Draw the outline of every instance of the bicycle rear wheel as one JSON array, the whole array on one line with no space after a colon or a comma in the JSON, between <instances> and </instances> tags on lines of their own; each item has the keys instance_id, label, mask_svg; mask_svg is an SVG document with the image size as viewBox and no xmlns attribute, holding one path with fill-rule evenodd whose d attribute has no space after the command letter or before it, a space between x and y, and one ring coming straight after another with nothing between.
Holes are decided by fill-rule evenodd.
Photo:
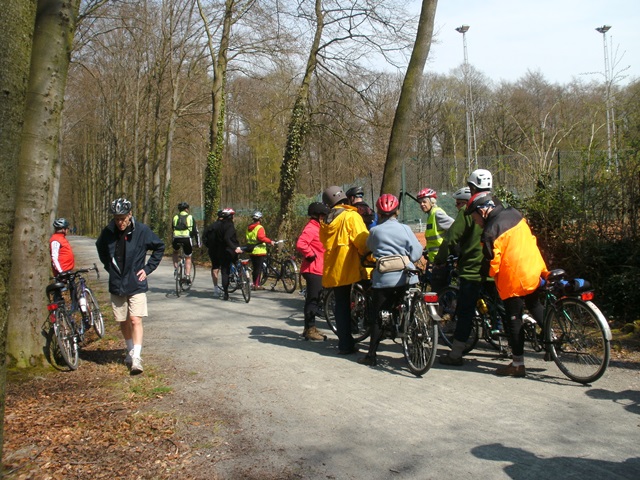
<instances>
[{"instance_id":1,"label":"bicycle rear wheel","mask_svg":"<svg viewBox=\"0 0 640 480\"><path fill-rule=\"evenodd\" d=\"M191 267L191 272L190 274L191 283L192 285L195 280L196 276L196 270L197 272L195 261L194 263L193 258L192 256Z\"/></svg>"},{"instance_id":2,"label":"bicycle rear wheel","mask_svg":"<svg viewBox=\"0 0 640 480\"><path fill-rule=\"evenodd\" d=\"M405 331L402 338L403 352L410 371L416 376L420 376L427 372L433 365L437 353L438 333L438 326L428 311L428 307L424 300L420 294L415 294L412 301L411 312L406 320L407 324L404 327Z\"/></svg>"},{"instance_id":3,"label":"bicycle rear wheel","mask_svg":"<svg viewBox=\"0 0 640 480\"><path fill-rule=\"evenodd\" d=\"M99 307L98 303L93 294L91 290L87 287L85 290L85 295L87 300L87 304L88 314L90 322L99 338L101 338L104 336L105 330L103 317Z\"/></svg>"},{"instance_id":4,"label":"bicycle rear wheel","mask_svg":"<svg viewBox=\"0 0 640 480\"><path fill-rule=\"evenodd\" d=\"M174 274L175 278L175 283L176 297L180 297L181 290L182 274L183 276L182 268L182 264L183 263L179 262Z\"/></svg>"},{"instance_id":5,"label":"bicycle rear wheel","mask_svg":"<svg viewBox=\"0 0 640 480\"><path fill-rule=\"evenodd\" d=\"M232 264L230 268L229 279L228 292L231 293L235 292L237 289L239 284L238 277L238 271L236 265L237 264Z\"/></svg>"},{"instance_id":6,"label":"bicycle rear wheel","mask_svg":"<svg viewBox=\"0 0 640 480\"><path fill-rule=\"evenodd\" d=\"M298 273L297 271L297 267L294 261L290 259L283 260L282 269L282 276L281 278L285 292L289 293L293 293L296 289Z\"/></svg>"},{"instance_id":7,"label":"bicycle rear wheel","mask_svg":"<svg viewBox=\"0 0 640 480\"><path fill-rule=\"evenodd\" d=\"M74 328L68 315L64 308L59 308L56 312L56 320L53 326L58 349L65 362L71 370L75 370L78 368L79 360L79 349L76 341Z\"/></svg>"},{"instance_id":8,"label":"bicycle rear wheel","mask_svg":"<svg viewBox=\"0 0 640 480\"><path fill-rule=\"evenodd\" d=\"M259 285L263 287L266 283L270 275L270 262L265 258L262 263ZM271 275L273 275L273 272L271 272Z\"/></svg>"},{"instance_id":9,"label":"bicycle rear wheel","mask_svg":"<svg viewBox=\"0 0 640 480\"><path fill-rule=\"evenodd\" d=\"M562 372L570 379L583 384L592 383L603 375L608 365L610 356L610 341L611 335L606 321L599 310L593 303L569 297L558 300L548 314L545 320L545 337L550 343L550 352L554 361Z\"/></svg>"},{"instance_id":10,"label":"bicycle rear wheel","mask_svg":"<svg viewBox=\"0 0 640 480\"><path fill-rule=\"evenodd\" d=\"M246 303L250 302L251 294L251 283L252 285L250 274L248 270L243 266L245 265L240 264L237 269L238 273L238 282L240 285L243 297Z\"/></svg>"}]
</instances>

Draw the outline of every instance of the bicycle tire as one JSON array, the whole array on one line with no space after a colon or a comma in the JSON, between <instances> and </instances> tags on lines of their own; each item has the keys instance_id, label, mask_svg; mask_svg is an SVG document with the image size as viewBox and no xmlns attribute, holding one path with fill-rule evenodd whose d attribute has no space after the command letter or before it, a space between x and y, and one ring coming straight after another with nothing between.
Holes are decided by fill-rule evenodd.
<instances>
[{"instance_id":1,"label":"bicycle tire","mask_svg":"<svg viewBox=\"0 0 640 480\"><path fill-rule=\"evenodd\" d=\"M180 263L179 262L174 274L175 278L175 285L176 297L180 297L181 290L182 270L182 264Z\"/></svg>"},{"instance_id":2,"label":"bicycle tire","mask_svg":"<svg viewBox=\"0 0 640 480\"><path fill-rule=\"evenodd\" d=\"M402 337L403 351L406 360L410 371L417 376L421 376L425 373L433 366L437 352L438 336L438 327L432 316L428 313L428 307L421 295L414 294L408 318L406 319L407 323L404 327L405 331Z\"/></svg>"},{"instance_id":3,"label":"bicycle tire","mask_svg":"<svg viewBox=\"0 0 640 480\"><path fill-rule=\"evenodd\" d=\"M232 293L236 291L238 287L238 277L236 264L232 264L230 268L229 277L228 293Z\"/></svg>"},{"instance_id":4,"label":"bicycle tire","mask_svg":"<svg viewBox=\"0 0 640 480\"><path fill-rule=\"evenodd\" d=\"M249 303L251 296L251 287L252 283L251 278L249 273L244 266L241 264L237 267L239 279L238 281L240 284L241 290L245 303Z\"/></svg>"},{"instance_id":5,"label":"bicycle tire","mask_svg":"<svg viewBox=\"0 0 640 480\"><path fill-rule=\"evenodd\" d=\"M438 314L441 318L439 333L444 345L451 348L453 344L453 337L457 323L457 316L456 312L457 306L457 299L460 289L456 286L447 286L438 293ZM470 334L467 340L467 345L462 354L466 354L475 348L479 338L478 326L479 318L474 317Z\"/></svg>"},{"instance_id":6,"label":"bicycle tire","mask_svg":"<svg viewBox=\"0 0 640 480\"><path fill-rule=\"evenodd\" d=\"M59 308L56 312L56 320L53 327L56 340L58 346L58 350L68 367L72 370L77 370L79 363L79 352L78 345L75 338L75 330L65 309L63 308Z\"/></svg>"},{"instance_id":7,"label":"bicycle tire","mask_svg":"<svg viewBox=\"0 0 640 480\"><path fill-rule=\"evenodd\" d=\"M290 259L283 260L281 274L282 272L281 279L284 289L286 293L292 293L295 291L297 284L297 278L298 276L297 267L294 261Z\"/></svg>"},{"instance_id":8,"label":"bicycle tire","mask_svg":"<svg viewBox=\"0 0 640 480\"><path fill-rule=\"evenodd\" d=\"M351 310L352 334L356 343L364 341L370 334L370 328L366 313L366 299L363 287L359 284L353 284L351 291L351 300L350 304ZM333 289L327 289L324 299L323 308L326 322L333 333L337 335L337 328L335 322L335 295Z\"/></svg>"},{"instance_id":9,"label":"bicycle tire","mask_svg":"<svg viewBox=\"0 0 640 480\"><path fill-rule=\"evenodd\" d=\"M194 282L196 277L197 267L196 269L196 264L193 260L193 258L192 257L191 266L191 274L190 272L191 286Z\"/></svg>"},{"instance_id":10,"label":"bicycle tire","mask_svg":"<svg viewBox=\"0 0 640 480\"><path fill-rule=\"evenodd\" d=\"M545 337L549 343L551 356L558 367L568 378L579 383L586 384L596 381L605 373L610 359L610 344L611 334L606 321L599 310L593 303L575 298L566 297L557 300L546 316L545 323Z\"/></svg>"},{"instance_id":11,"label":"bicycle tire","mask_svg":"<svg viewBox=\"0 0 640 480\"><path fill-rule=\"evenodd\" d=\"M272 263L266 256L265 259L262 263L262 269L261 269L259 285L263 287L266 283L270 275L269 271L271 267L271 263Z\"/></svg>"},{"instance_id":12,"label":"bicycle tire","mask_svg":"<svg viewBox=\"0 0 640 480\"><path fill-rule=\"evenodd\" d=\"M87 299L87 306L90 323L95 331L99 338L103 338L105 332L104 321L103 316L100 310L98 303L90 289L87 286L85 289L85 295Z\"/></svg>"}]
</instances>

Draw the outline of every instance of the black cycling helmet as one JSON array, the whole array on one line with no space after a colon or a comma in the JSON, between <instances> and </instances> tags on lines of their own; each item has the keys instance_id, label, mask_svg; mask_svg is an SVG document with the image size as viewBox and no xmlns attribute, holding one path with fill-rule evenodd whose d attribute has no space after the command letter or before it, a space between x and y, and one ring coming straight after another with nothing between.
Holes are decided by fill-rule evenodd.
<instances>
[{"instance_id":1,"label":"black cycling helmet","mask_svg":"<svg viewBox=\"0 0 640 480\"><path fill-rule=\"evenodd\" d=\"M466 207L465 211L465 215L470 215L474 213L478 208L485 206L490 206L495 207L495 203L493 200L493 195L491 191L482 191L473 195L469 200Z\"/></svg>"},{"instance_id":2,"label":"black cycling helmet","mask_svg":"<svg viewBox=\"0 0 640 480\"><path fill-rule=\"evenodd\" d=\"M317 218L321 215L326 215L331 211L328 206L321 202L312 202L308 207L308 216L310 217Z\"/></svg>"},{"instance_id":3,"label":"black cycling helmet","mask_svg":"<svg viewBox=\"0 0 640 480\"><path fill-rule=\"evenodd\" d=\"M131 213L132 205L130 201L123 197L114 200L111 204L110 209L110 213L113 215L121 215Z\"/></svg>"},{"instance_id":4,"label":"black cycling helmet","mask_svg":"<svg viewBox=\"0 0 640 480\"><path fill-rule=\"evenodd\" d=\"M348 199L341 187L335 186L331 186L324 190L322 196L322 200L327 206L332 207L343 201Z\"/></svg>"},{"instance_id":5,"label":"black cycling helmet","mask_svg":"<svg viewBox=\"0 0 640 480\"><path fill-rule=\"evenodd\" d=\"M178 205L178 209L179 211L183 211L187 209L189 209L189 204L186 202L180 202Z\"/></svg>"},{"instance_id":6,"label":"black cycling helmet","mask_svg":"<svg viewBox=\"0 0 640 480\"><path fill-rule=\"evenodd\" d=\"M65 229L69 227L69 223L66 219L61 217L61 218L56 219L53 223L53 225L54 229L58 230L59 229Z\"/></svg>"},{"instance_id":7,"label":"black cycling helmet","mask_svg":"<svg viewBox=\"0 0 640 480\"><path fill-rule=\"evenodd\" d=\"M360 186L355 186L347 190L346 195L348 197L363 197L364 195L364 191L362 187Z\"/></svg>"},{"instance_id":8,"label":"black cycling helmet","mask_svg":"<svg viewBox=\"0 0 640 480\"><path fill-rule=\"evenodd\" d=\"M217 218L221 218L222 216L222 214L223 210L221 209L219 209L216 214L217 216Z\"/></svg>"}]
</instances>

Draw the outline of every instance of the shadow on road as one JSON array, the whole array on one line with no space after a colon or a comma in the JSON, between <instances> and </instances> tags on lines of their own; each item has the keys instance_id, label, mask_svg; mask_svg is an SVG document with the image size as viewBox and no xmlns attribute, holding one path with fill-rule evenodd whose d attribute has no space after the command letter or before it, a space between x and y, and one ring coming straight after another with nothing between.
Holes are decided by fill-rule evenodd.
<instances>
[{"instance_id":1,"label":"shadow on road","mask_svg":"<svg viewBox=\"0 0 640 480\"><path fill-rule=\"evenodd\" d=\"M511 479L518 480L537 478L561 478L567 476L584 479L599 479L608 478L635 479L640 478L640 457L629 458L622 462L611 462L603 460L573 457L560 457L542 458L533 453L521 448L509 447L499 444L489 444L472 448L471 453L478 458L486 460L512 463L502 469Z\"/></svg>"},{"instance_id":2,"label":"shadow on road","mask_svg":"<svg viewBox=\"0 0 640 480\"><path fill-rule=\"evenodd\" d=\"M625 390L618 392L602 389L590 389L585 393L591 398L602 400L609 400L617 404L622 405L624 409L637 415L640 415L640 392L633 390Z\"/></svg>"}]
</instances>

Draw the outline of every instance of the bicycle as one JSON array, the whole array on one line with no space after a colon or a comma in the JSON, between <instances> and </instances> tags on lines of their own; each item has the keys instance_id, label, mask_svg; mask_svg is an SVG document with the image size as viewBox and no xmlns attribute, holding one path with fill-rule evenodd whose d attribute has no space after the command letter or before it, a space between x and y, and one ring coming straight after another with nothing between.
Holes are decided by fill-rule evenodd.
<instances>
[{"instance_id":1,"label":"bicycle","mask_svg":"<svg viewBox=\"0 0 640 480\"><path fill-rule=\"evenodd\" d=\"M99 272L95 263L92 268L88 268L72 271L62 272L54 278L54 282L46 287L46 293L49 300L47 307L49 314L49 319L52 325L58 348L65 362L71 370L77 369L79 362L79 345L84 344L86 331L92 327L100 339L104 336L104 321L97 301L90 288L86 286L86 281L82 274L95 270L98 279ZM68 303L64 295L69 297Z\"/></svg>"},{"instance_id":2,"label":"bicycle","mask_svg":"<svg viewBox=\"0 0 640 480\"><path fill-rule=\"evenodd\" d=\"M369 320L366 313L366 300L365 289L361 283L354 283L351 287L350 297L351 317L351 329L354 340L357 343L364 341L370 334L370 327ZM324 317L330 329L337 335L337 328L335 322L335 296L333 288L322 288L320 296L319 305L321 305L318 315Z\"/></svg>"},{"instance_id":3,"label":"bicycle","mask_svg":"<svg viewBox=\"0 0 640 480\"><path fill-rule=\"evenodd\" d=\"M448 255L446 263L446 284L447 286L454 285L458 285L458 273L456 268L458 257L452 255ZM433 264L429 263L426 267L418 276L421 287L424 292L433 291L432 282Z\"/></svg>"},{"instance_id":4,"label":"bicycle","mask_svg":"<svg viewBox=\"0 0 640 480\"><path fill-rule=\"evenodd\" d=\"M249 259L244 259L238 258L238 260L232 264L230 268L228 293L232 293L236 291L239 286L246 304L249 303L251 296L251 288L252 284L251 271L248 265L250 261Z\"/></svg>"},{"instance_id":5,"label":"bicycle","mask_svg":"<svg viewBox=\"0 0 640 480\"><path fill-rule=\"evenodd\" d=\"M544 311L543 324L539 325L526 311L523 317L523 324L525 340L535 352L545 351L544 361L553 360L561 371L571 380L584 384L592 383L601 377L606 371L610 357L611 332L607 322L600 310L592 301L594 293L588 284L578 288L572 288L573 282L567 281L565 270L557 269L549 272L546 279L540 286ZM441 304L449 305L440 312L456 313L450 296L448 300L441 297ZM491 338L505 342L500 344L503 352L508 355L504 333L501 332ZM506 322L506 315L502 305L495 300L495 312ZM481 309L480 300L484 300L489 308L491 297L481 296L478 304ZM484 318L495 318L496 313L492 313L488 307ZM473 322L477 329L476 318ZM478 311L476 317L481 315Z\"/></svg>"},{"instance_id":6,"label":"bicycle","mask_svg":"<svg viewBox=\"0 0 640 480\"><path fill-rule=\"evenodd\" d=\"M262 266L262 270L260 280L260 285L264 287L269 277L274 279L271 290L274 291L278 281L282 281L285 292L289 293L293 293L296 288L298 280L298 268L296 263L293 258L284 247L278 249L278 246L284 244L284 240L273 242L273 248L269 249Z\"/></svg>"},{"instance_id":7,"label":"bicycle","mask_svg":"<svg viewBox=\"0 0 640 480\"><path fill-rule=\"evenodd\" d=\"M431 368L435 360L438 340L438 324L440 318L437 312L438 302L438 294L434 292L422 292L420 285L417 284L408 288L402 297L398 299L390 310L383 310L379 312L381 320L383 334L382 339L391 339L395 342L396 337L400 337L403 345L403 353L409 369L415 376L421 376ZM409 275L421 275L421 270L405 267L404 271ZM371 301L371 290L367 294L368 309Z\"/></svg>"},{"instance_id":8,"label":"bicycle","mask_svg":"<svg viewBox=\"0 0 640 480\"><path fill-rule=\"evenodd\" d=\"M184 255L184 251L180 249L178 265L174 272L176 295L179 298L182 291L189 291L192 285L195 280L196 274L196 267L195 262L191 261L191 267L190 278L187 282L186 271L186 256Z\"/></svg>"}]
</instances>

